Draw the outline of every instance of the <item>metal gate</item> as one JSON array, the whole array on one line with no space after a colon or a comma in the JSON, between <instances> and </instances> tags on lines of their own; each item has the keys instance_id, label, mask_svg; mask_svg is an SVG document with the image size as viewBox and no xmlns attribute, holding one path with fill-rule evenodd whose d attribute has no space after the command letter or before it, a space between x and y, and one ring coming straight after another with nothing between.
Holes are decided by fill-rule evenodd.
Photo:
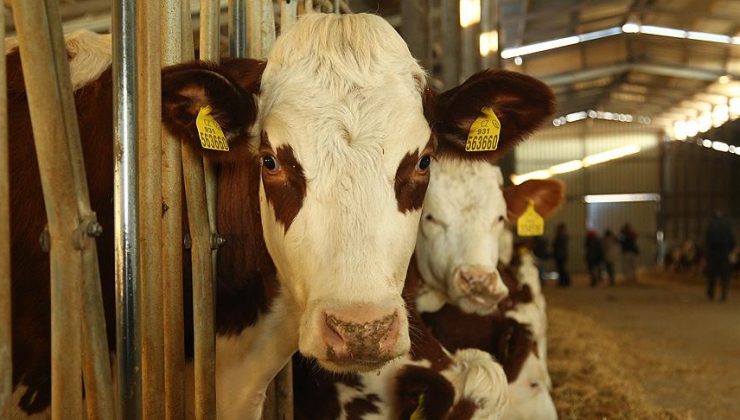
<instances>
[{"instance_id":1,"label":"metal gate","mask_svg":"<svg viewBox=\"0 0 740 420\"><path fill-rule=\"evenodd\" d=\"M58 3L54 0L12 0L11 4L17 32L48 221L51 269L52 336L52 419L82 418L119 419L153 418L181 419L185 417L185 367L182 299L183 217L182 189L184 185L192 260L195 353L194 360L194 408L196 418L215 418L215 374L214 281L216 252L221 241L216 230L215 173L211 163L164 132L161 125L161 67L194 59L190 0L115 0L113 6L113 105L115 154L114 169L117 364L113 370L109 362L95 237L102 231L90 202ZM229 51L235 57L265 58L276 34L276 10L281 31L291 27L298 15L314 10L313 1L227 0ZM0 418L11 403L12 384L10 288L10 212L5 59L0 59L0 327ZM200 0L199 59L217 62L221 54L220 16L224 5L218 0ZM292 419L292 370L288 364L268 390L265 419ZM340 11L339 2L322 1L316 6ZM0 12L0 38L5 38L3 16ZM80 373L83 377L85 397L83 401Z\"/></svg>"}]
</instances>

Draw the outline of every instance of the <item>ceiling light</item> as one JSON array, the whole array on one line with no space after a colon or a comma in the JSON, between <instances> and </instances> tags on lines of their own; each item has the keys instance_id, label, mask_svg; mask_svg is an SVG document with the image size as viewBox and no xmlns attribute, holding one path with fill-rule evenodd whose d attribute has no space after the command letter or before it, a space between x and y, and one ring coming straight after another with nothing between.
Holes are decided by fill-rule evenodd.
<instances>
[{"instance_id":1,"label":"ceiling light","mask_svg":"<svg viewBox=\"0 0 740 420\"><path fill-rule=\"evenodd\" d=\"M588 195L584 196L584 202L589 203L611 203L634 202L647 202L645 201L659 202L661 198L659 194L651 193L639 193L635 194L610 194Z\"/></svg>"},{"instance_id":2,"label":"ceiling light","mask_svg":"<svg viewBox=\"0 0 740 420\"><path fill-rule=\"evenodd\" d=\"M637 33L640 31L640 27L637 23L628 22L624 24L621 28L624 33Z\"/></svg>"},{"instance_id":3,"label":"ceiling light","mask_svg":"<svg viewBox=\"0 0 740 420\"><path fill-rule=\"evenodd\" d=\"M520 175L512 175L511 178L512 182L516 185L518 185L528 180L535 179L543 179L550 178L551 174L549 170L537 170L539 171L534 171Z\"/></svg>"},{"instance_id":4,"label":"ceiling light","mask_svg":"<svg viewBox=\"0 0 740 420\"><path fill-rule=\"evenodd\" d=\"M514 61L515 65L520 66L523 64L523 59L519 56L518 56L514 58Z\"/></svg>"},{"instance_id":5,"label":"ceiling light","mask_svg":"<svg viewBox=\"0 0 740 420\"><path fill-rule=\"evenodd\" d=\"M573 160L568 162L563 163L552 166L549 168L549 172L554 175L559 174L575 171L583 167L583 162L580 160Z\"/></svg>"},{"instance_id":6,"label":"ceiling light","mask_svg":"<svg viewBox=\"0 0 740 420\"><path fill-rule=\"evenodd\" d=\"M642 25L640 28L640 33L661 36L679 38L686 38L687 32L683 30L665 27L656 26L648 25Z\"/></svg>"},{"instance_id":7,"label":"ceiling light","mask_svg":"<svg viewBox=\"0 0 740 420\"><path fill-rule=\"evenodd\" d=\"M459 8L460 16L460 25L465 28L480 22L481 12L480 4L480 0L460 0L460 10Z\"/></svg>"},{"instance_id":8,"label":"ceiling light","mask_svg":"<svg viewBox=\"0 0 740 420\"><path fill-rule=\"evenodd\" d=\"M701 32L688 31L686 34L686 38L694 40L711 42L722 43L732 43L732 38L727 35L711 33Z\"/></svg>"},{"instance_id":9,"label":"ceiling light","mask_svg":"<svg viewBox=\"0 0 740 420\"><path fill-rule=\"evenodd\" d=\"M723 152L728 152L729 150L729 146L727 143L714 141L715 142L710 142L712 143L711 147L715 150Z\"/></svg>"},{"instance_id":10,"label":"ceiling light","mask_svg":"<svg viewBox=\"0 0 740 420\"><path fill-rule=\"evenodd\" d=\"M701 145L707 148L711 148L713 143L712 141L707 139L703 139L701 142ZM698 143L698 140L697 141Z\"/></svg>"},{"instance_id":11,"label":"ceiling light","mask_svg":"<svg viewBox=\"0 0 740 420\"><path fill-rule=\"evenodd\" d=\"M641 149L639 145L634 144L619 148L606 151L588 156L583 159L583 166L586 167L591 166L626 156L633 154L638 153Z\"/></svg>"},{"instance_id":12,"label":"ceiling light","mask_svg":"<svg viewBox=\"0 0 740 420\"><path fill-rule=\"evenodd\" d=\"M498 51L498 31L488 31L480 34L480 43L479 41L480 49L480 54L483 58L488 55L492 52Z\"/></svg>"},{"instance_id":13,"label":"ceiling light","mask_svg":"<svg viewBox=\"0 0 740 420\"><path fill-rule=\"evenodd\" d=\"M725 85L723 84L728 84L731 80L731 76L729 75L724 75L720 77L719 76L718 81L719 83Z\"/></svg>"}]
</instances>

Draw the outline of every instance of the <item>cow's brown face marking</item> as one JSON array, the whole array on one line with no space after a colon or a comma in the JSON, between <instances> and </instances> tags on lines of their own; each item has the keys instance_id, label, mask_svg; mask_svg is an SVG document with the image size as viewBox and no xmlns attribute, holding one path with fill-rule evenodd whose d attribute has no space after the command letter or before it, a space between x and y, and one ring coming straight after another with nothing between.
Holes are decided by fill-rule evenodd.
<instances>
[{"instance_id":1,"label":"cow's brown face marking","mask_svg":"<svg viewBox=\"0 0 740 420\"><path fill-rule=\"evenodd\" d=\"M300 210L302 206L306 192L306 181L302 167L295 157L292 147L288 145L280 145L275 152L270 145L267 135L263 132L260 148L260 157L262 165L262 177L266 198L274 210L276 219L283 224L285 232L287 231Z\"/></svg>"},{"instance_id":2,"label":"cow's brown face marking","mask_svg":"<svg viewBox=\"0 0 740 420\"><path fill-rule=\"evenodd\" d=\"M429 181L430 173L430 168L433 158L434 138L431 138L423 150L407 153L401 161L397 170L394 187L399 210L403 213L420 209L422 206Z\"/></svg>"}]
</instances>

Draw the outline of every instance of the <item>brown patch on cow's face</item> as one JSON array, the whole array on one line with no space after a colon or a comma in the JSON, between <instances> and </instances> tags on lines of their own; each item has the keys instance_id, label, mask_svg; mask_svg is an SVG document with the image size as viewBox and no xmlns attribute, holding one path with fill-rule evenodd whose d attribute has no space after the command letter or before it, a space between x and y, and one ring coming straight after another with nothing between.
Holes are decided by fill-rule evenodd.
<instances>
[{"instance_id":1,"label":"brown patch on cow's face","mask_svg":"<svg viewBox=\"0 0 740 420\"><path fill-rule=\"evenodd\" d=\"M447 420L468 420L473 418L473 416L478 408L478 405L474 402L467 399L463 399L456 403L453 407Z\"/></svg>"},{"instance_id":2,"label":"brown patch on cow's face","mask_svg":"<svg viewBox=\"0 0 740 420\"><path fill-rule=\"evenodd\" d=\"M280 145L275 152L270 145L267 136L263 132L260 148L260 158L262 162L262 177L266 198L274 210L276 219L284 225L284 231L288 230L301 208L306 194L306 181L302 167L295 157L292 147L288 145Z\"/></svg>"},{"instance_id":3,"label":"brown patch on cow's face","mask_svg":"<svg viewBox=\"0 0 740 420\"><path fill-rule=\"evenodd\" d=\"M433 158L432 154L435 142L433 136L421 152L419 150L407 153L401 161L397 170L396 174L394 187L399 211L404 213L420 209L423 203L430 177L430 168Z\"/></svg>"}]
</instances>

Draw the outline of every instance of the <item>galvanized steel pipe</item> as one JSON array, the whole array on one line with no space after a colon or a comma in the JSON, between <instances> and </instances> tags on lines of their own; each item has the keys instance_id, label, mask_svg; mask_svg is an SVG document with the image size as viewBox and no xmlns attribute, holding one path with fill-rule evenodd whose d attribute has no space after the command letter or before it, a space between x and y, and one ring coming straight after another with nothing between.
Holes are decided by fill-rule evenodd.
<instances>
[{"instance_id":1,"label":"galvanized steel pipe","mask_svg":"<svg viewBox=\"0 0 740 420\"><path fill-rule=\"evenodd\" d=\"M228 23L229 45L229 52L231 57L242 58L247 56L247 37L246 16L247 0L229 0L228 5Z\"/></svg>"},{"instance_id":2,"label":"galvanized steel pipe","mask_svg":"<svg viewBox=\"0 0 740 420\"><path fill-rule=\"evenodd\" d=\"M116 294L117 355L118 367L117 373L119 390L119 418L128 420L141 418L141 380L139 276L139 246L136 240L138 229L138 220L137 109L136 96L137 82L136 25L135 2L124 0L114 0L112 13L113 57L112 55L114 138L114 207Z\"/></svg>"}]
</instances>

